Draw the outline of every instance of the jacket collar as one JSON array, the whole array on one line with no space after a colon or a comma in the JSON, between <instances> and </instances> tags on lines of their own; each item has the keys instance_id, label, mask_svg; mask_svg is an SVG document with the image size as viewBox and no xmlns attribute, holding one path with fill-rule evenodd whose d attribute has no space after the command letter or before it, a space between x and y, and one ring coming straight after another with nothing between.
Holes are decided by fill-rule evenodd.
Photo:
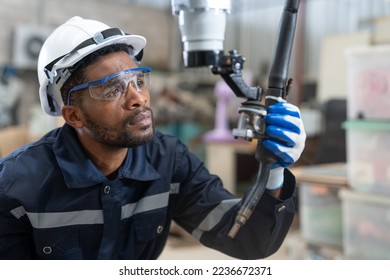
<instances>
[{"instance_id":1,"label":"jacket collar","mask_svg":"<svg viewBox=\"0 0 390 280\"><path fill-rule=\"evenodd\" d=\"M82 188L100 184L108 180L100 170L95 165L87 155L83 149L73 128L66 123L61 129L53 145L53 150L59 166L62 172L65 181L69 188ZM161 176L159 174L155 169L148 161L144 146L141 146L136 148L129 148L125 159L118 173L118 178L124 177L125 178L141 181L149 181L157 179Z\"/></svg>"}]
</instances>

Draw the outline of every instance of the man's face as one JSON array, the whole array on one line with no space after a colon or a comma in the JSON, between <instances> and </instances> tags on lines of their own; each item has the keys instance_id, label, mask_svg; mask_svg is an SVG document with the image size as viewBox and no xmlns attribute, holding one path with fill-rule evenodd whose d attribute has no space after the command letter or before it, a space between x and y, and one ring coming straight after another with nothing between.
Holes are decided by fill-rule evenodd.
<instances>
[{"instance_id":1,"label":"man's face","mask_svg":"<svg viewBox=\"0 0 390 280\"><path fill-rule=\"evenodd\" d=\"M92 98L89 93L89 88L74 94L83 94L81 104L80 104L84 125L83 129L93 140L111 148L118 148L133 147L147 143L152 139L154 130L153 117L150 107L150 95L148 89L138 93L130 84L126 92L118 100L100 100ZM100 57L97 61L86 68L85 75L86 81L94 81L124 70L138 67L126 52L117 52Z\"/></svg>"}]
</instances>

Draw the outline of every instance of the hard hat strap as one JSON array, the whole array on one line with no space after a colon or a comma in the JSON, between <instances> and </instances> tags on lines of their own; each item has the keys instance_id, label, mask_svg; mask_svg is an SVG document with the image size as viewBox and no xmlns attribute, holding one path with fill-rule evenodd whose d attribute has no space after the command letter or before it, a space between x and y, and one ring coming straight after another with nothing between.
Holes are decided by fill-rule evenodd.
<instances>
[{"instance_id":1,"label":"hard hat strap","mask_svg":"<svg viewBox=\"0 0 390 280\"><path fill-rule=\"evenodd\" d=\"M96 45L101 43L103 42L108 38L115 36L122 35L126 35L123 31L118 28L109 28L111 29L104 30L95 34L94 36L88 39L81 43L73 49L70 53L72 53L78 50L91 45L96 44Z\"/></svg>"}]
</instances>

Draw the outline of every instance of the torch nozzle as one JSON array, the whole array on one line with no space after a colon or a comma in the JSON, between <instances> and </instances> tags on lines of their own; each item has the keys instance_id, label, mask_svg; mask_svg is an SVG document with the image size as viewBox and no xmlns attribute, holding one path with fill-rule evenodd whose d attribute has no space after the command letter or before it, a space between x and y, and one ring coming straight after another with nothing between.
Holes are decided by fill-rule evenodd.
<instances>
[{"instance_id":1,"label":"torch nozzle","mask_svg":"<svg viewBox=\"0 0 390 280\"><path fill-rule=\"evenodd\" d=\"M230 230L228 234L229 237L233 239L234 239L239 230L246 222L249 218L252 213L252 210L245 206L241 208L237 215L235 219L235 223L234 224Z\"/></svg>"}]
</instances>

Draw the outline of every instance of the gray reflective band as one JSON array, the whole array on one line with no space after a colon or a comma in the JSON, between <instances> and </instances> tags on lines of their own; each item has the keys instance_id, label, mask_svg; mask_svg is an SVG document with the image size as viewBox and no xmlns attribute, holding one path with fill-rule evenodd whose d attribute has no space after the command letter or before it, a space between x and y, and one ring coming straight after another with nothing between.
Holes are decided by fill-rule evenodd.
<instances>
[{"instance_id":1,"label":"gray reflective band","mask_svg":"<svg viewBox=\"0 0 390 280\"><path fill-rule=\"evenodd\" d=\"M167 193L163 193L155 195L145 197L136 203L129 204L122 206L122 213L121 218L123 219L128 218L134 215L139 213L157 209L162 208L168 206L169 194L169 192L165 192Z\"/></svg>"},{"instance_id":2,"label":"gray reflective band","mask_svg":"<svg viewBox=\"0 0 390 280\"><path fill-rule=\"evenodd\" d=\"M209 231L218 224L226 213L228 211L238 203L242 200L237 198L237 199L224 200L217 206L211 211L208 214L201 222L198 226L192 233L192 235L199 239L204 231Z\"/></svg>"},{"instance_id":3,"label":"gray reflective band","mask_svg":"<svg viewBox=\"0 0 390 280\"><path fill-rule=\"evenodd\" d=\"M10 211L12 215L13 215L18 219L25 215L26 213L26 212L23 206L19 206L21 207L18 207Z\"/></svg>"},{"instance_id":4,"label":"gray reflective band","mask_svg":"<svg viewBox=\"0 0 390 280\"><path fill-rule=\"evenodd\" d=\"M60 212L52 213L36 213L26 212L29 219L33 228L52 228L66 226L85 224L103 224L103 214L102 210L83 210L81 211Z\"/></svg>"},{"instance_id":5,"label":"gray reflective band","mask_svg":"<svg viewBox=\"0 0 390 280\"><path fill-rule=\"evenodd\" d=\"M179 194L180 188L180 183L171 183L170 188L170 194Z\"/></svg>"},{"instance_id":6,"label":"gray reflective band","mask_svg":"<svg viewBox=\"0 0 390 280\"><path fill-rule=\"evenodd\" d=\"M103 211L101 210L83 210L79 211L57 212L42 213L26 212L23 206L21 206L9 211L18 219L26 214L27 214L33 228L51 228L76 225L93 224L104 224ZM133 203L122 206L121 220L131 217L132 215L165 207L168 205L169 195L169 191L164 193L158 194L146 197L135 203Z\"/></svg>"}]
</instances>

